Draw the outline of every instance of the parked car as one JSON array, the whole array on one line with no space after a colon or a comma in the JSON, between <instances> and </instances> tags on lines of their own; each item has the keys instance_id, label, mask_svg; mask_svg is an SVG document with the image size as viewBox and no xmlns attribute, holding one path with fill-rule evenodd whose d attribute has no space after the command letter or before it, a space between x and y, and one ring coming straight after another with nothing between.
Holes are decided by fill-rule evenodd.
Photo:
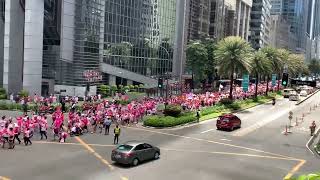
<instances>
[{"instance_id":1,"label":"parked car","mask_svg":"<svg viewBox=\"0 0 320 180\"><path fill-rule=\"evenodd\" d=\"M302 90L300 93L300 97L301 96L305 97L308 96L308 94L306 90Z\"/></svg>"},{"instance_id":2,"label":"parked car","mask_svg":"<svg viewBox=\"0 0 320 180\"><path fill-rule=\"evenodd\" d=\"M144 161L155 159L158 159L160 155L160 149L147 143L136 141L130 141L120 145L115 149L112 152L111 157L112 161L113 161L120 164L130 164L134 166L136 166L140 163Z\"/></svg>"},{"instance_id":3,"label":"parked car","mask_svg":"<svg viewBox=\"0 0 320 180\"><path fill-rule=\"evenodd\" d=\"M233 131L235 127L236 128L241 128L241 121L236 115L230 114L224 114L226 115L219 116L217 122L216 121L216 126L218 130L223 129L227 129L231 131Z\"/></svg>"},{"instance_id":4,"label":"parked car","mask_svg":"<svg viewBox=\"0 0 320 180\"><path fill-rule=\"evenodd\" d=\"M283 90L283 94L284 98L289 98L291 92L295 90L294 89L288 88L287 88Z\"/></svg>"}]
</instances>

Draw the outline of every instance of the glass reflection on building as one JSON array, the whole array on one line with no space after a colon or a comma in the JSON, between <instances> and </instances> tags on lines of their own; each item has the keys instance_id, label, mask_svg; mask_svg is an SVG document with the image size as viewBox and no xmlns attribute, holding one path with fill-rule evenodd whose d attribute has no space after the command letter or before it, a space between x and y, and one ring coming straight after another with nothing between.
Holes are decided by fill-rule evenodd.
<instances>
[{"instance_id":1,"label":"glass reflection on building","mask_svg":"<svg viewBox=\"0 0 320 180\"><path fill-rule=\"evenodd\" d=\"M171 0L105 0L105 33L104 40L103 61L108 64L134 72L146 76L151 76L164 75L165 73L172 72L172 62L174 47L173 43L175 34L176 6L176 0Z\"/></svg>"}]
</instances>

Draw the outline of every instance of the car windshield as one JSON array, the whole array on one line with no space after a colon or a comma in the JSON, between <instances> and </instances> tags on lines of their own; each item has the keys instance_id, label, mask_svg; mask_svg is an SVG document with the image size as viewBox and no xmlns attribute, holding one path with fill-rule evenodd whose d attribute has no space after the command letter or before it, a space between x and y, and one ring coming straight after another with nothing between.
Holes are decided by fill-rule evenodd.
<instances>
[{"instance_id":1,"label":"car windshield","mask_svg":"<svg viewBox=\"0 0 320 180\"><path fill-rule=\"evenodd\" d=\"M229 122L229 119L227 118L223 118L222 121L225 122Z\"/></svg>"},{"instance_id":2,"label":"car windshield","mask_svg":"<svg viewBox=\"0 0 320 180\"><path fill-rule=\"evenodd\" d=\"M129 151L134 147L130 145L121 145L119 146L118 146L117 150L122 151Z\"/></svg>"}]
</instances>

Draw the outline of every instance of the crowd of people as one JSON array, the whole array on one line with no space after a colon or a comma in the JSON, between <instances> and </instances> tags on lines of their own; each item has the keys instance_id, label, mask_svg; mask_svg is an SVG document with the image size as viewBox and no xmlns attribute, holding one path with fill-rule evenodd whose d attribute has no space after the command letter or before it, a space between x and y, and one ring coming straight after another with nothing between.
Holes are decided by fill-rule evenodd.
<instances>
[{"instance_id":1,"label":"crowd of people","mask_svg":"<svg viewBox=\"0 0 320 180\"><path fill-rule=\"evenodd\" d=\"M53 140L57 140L63 144L68 136L78 136L84 133L102 133L104 129L105 136L109 134L111 124L126 125L138 123L145 115L149 115L156 114L161 105L166 104L181 105L184 110L199 110L200 107L213 106L221 100L228 97L228 88L222 88L217 92L207 92L203 94L186 93L178 96L172 96L167 99L160 97L145 97L141 99L134 100L125 105L120 104L118 99L127 99L126 95L120 95L112 100L102 99L100 95L87 98L92 101L91 106L81 111L77 110L75 107L79 102L77 97L65 97L59 102L70 103L71 107L69 112L65 112L63 107L58 106L51 115L52 123L48 124L47 114L39 112L29 113L25 112L23 116L19 116L14 118L3 116L0 122L0 140L4 148L6 142L12 150L16 141L21 144L20 136L22 135L25 146L33 144L31 139L35 133L39 132L40 136L40 140L48 139L48 129L52 130ZM255 92L255 85L253 83L245 93L240 86L235 86L234 91L234 99L245 99L254 96ZM34 95L35 96L22 99L23 103L29 102L40 103L45 103L49 104L58 102L58 98L55 96L44 98L40 96ZM263 94L266 89L266 84L259 84L258 89L258 94ZM273 87L269 83L270 90L273 91L277 87Z\"/></svg>"}]
</instances>

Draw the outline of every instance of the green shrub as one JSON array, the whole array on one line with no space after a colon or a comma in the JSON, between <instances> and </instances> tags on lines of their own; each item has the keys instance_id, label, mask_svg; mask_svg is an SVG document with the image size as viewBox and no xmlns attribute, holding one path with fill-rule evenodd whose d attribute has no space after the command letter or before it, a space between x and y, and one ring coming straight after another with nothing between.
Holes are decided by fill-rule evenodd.
<instances>
[{"instance_id":1,"label":"green shrub","mask_svg":"<svg viewBox=\"0 0 320 180\"><path fill-rule=\"evenodd\" d=\"M7 110L8 108L7 103L5 102L0 102L0 110Z\"/></svg>"},{"instance_id":2,"label":"green shrub","mask_svg":"<svg viewBox=\"0 0 320 180\"><path fill-rule=\"evenodd\" d=\"M168 116L177 117L181 114L182 110L181 106L173 105L168 105L164 110L164 115Z\"/></svg>"},{"instance_id":3,"label":"green shrub","mask_svg":"<svg viewBox=\"0 0 320 180\"><path fill-rule=\"evenodd\" d=\"M7 95L5 94L0 94L0 99L7 99Z\"/></svg>"},{"instance_id":4,"label":"green shrub","mask_svg":"<svg viewBox=\"0 0 320 180\"><path fill-rule=\"evenodd\" d=\"M130 87L128 86L124 86L124 91L129 91L130 89Z\"/></svg>"},{"instance_id":5,"label":"green shrub","mask_svg":"<svg viewBox=\"0 0 320 180\"><path fill-rule=\"evenodd\" d=\"M0 88L0 94L6 94L6 89L4 88Z\"/></svg>"},{"instance_id":6,"label":"green shrub","mask_svg":"<svg viewBox=\"0 0 320 180\"><path fill-rule=\"evenodd\" d=\"M228 98L223 98L225 99L221 99L220 102L221 104L226 105L232 104L234 101L233 100Z\"/></svg>"},{"instance_id":7,"label":"green shrub","mask_svg":"<svg viewBox=\"0 0 320 180\"><path fill-rule=\"evenodd\" d=\"M132 91L136 88L135 87L134 85L129 85L130 91Z\"/></svg>"},{"instance_id":8,"label":"green shrub","mask_svg":"<svg viewBox=\"0 0 320 180\"><path fill-rule=\"evenodd\" d=\"M144 118L144 122L143 122L145 126L160 127L171 127L188 123L196 121L196 118L194 113L190 112L189 113L181 114L182 115L178 117L166 116L156 116L158 115L152 116L147 116Z\"/></svg>"},{"instance_id":9,"label":"green shrub","mask_svg":"<svg viewBox=\"0 0 320 180\"><path fill-rule=\"evenodd\" d=\"M28 97L29 96L29 92L26 90L22 90L17 94L21 97Z\"/></svg>"}]
</instances>

